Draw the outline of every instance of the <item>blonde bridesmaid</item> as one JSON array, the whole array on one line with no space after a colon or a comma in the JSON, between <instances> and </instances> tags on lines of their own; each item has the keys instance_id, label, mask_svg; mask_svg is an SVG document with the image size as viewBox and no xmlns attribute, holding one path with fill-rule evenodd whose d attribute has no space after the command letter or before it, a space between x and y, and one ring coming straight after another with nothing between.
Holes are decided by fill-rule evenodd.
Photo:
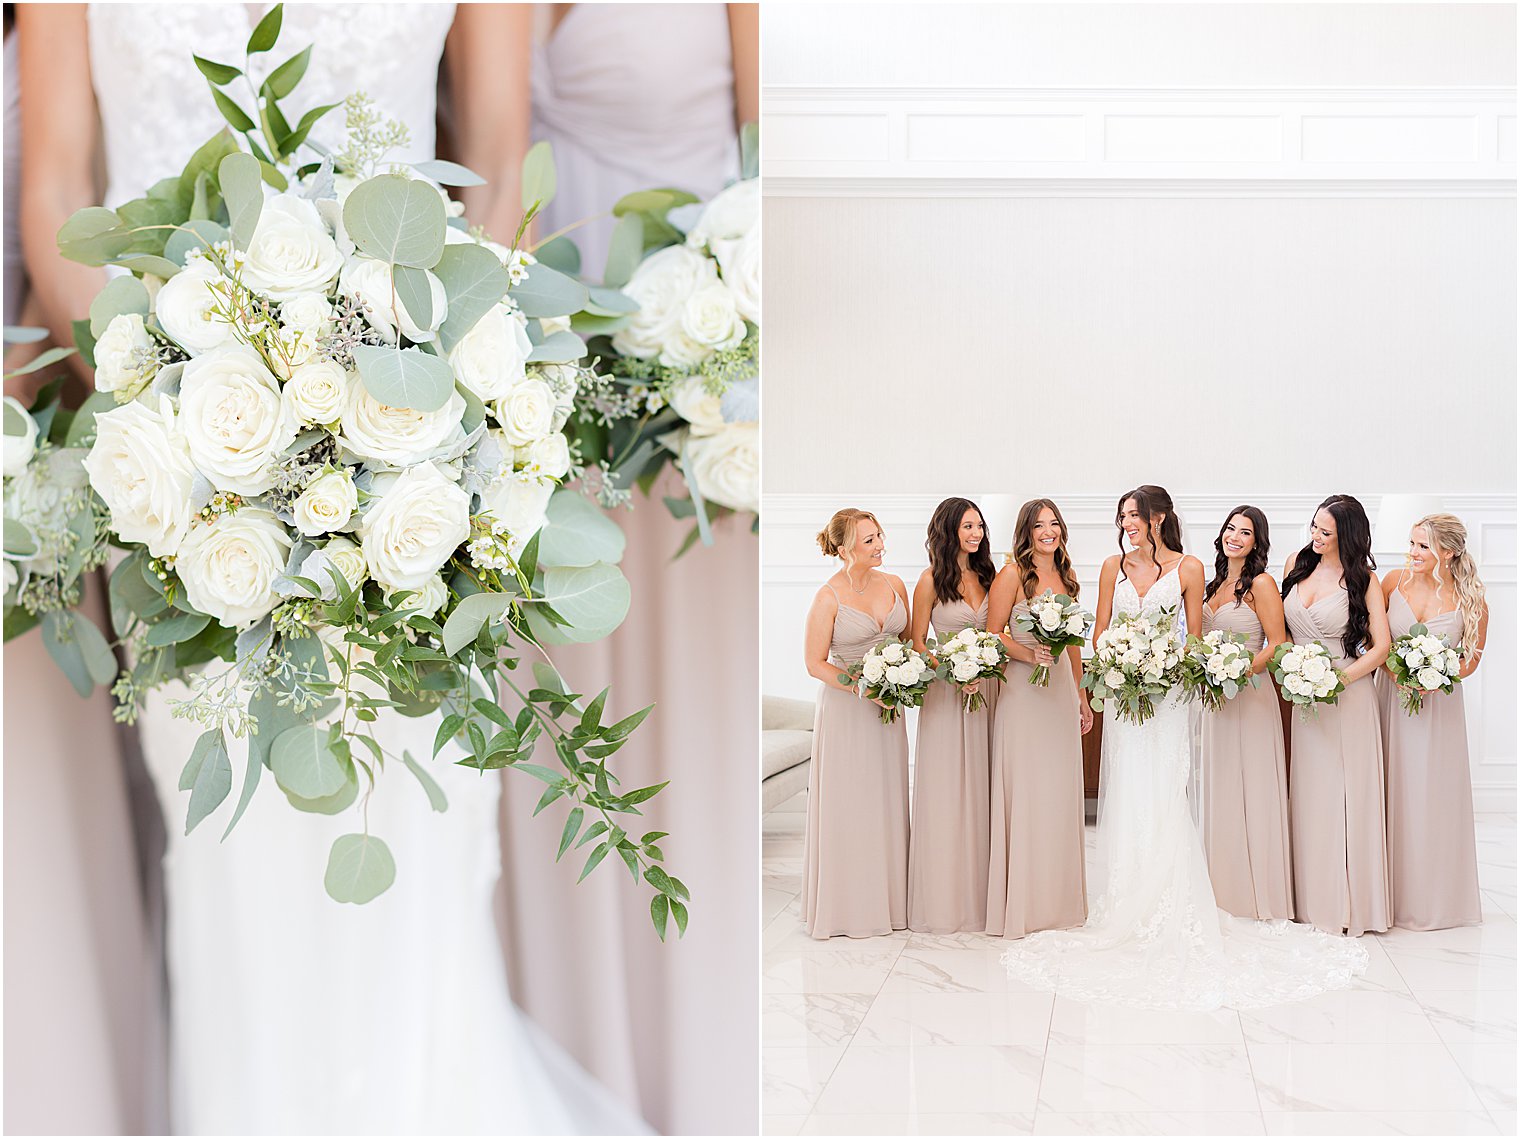
<instances>
[{"instance_id":1,"label":"blonde bridesmaid","mask_svg":"<svg viewBox=\"0 0 1520 1139\"><path fill-rule=\"evenodd\" d=\"M989 778L988 755L991 716L996 698L992 682L978 682L986 703L973 712L965 711L961 690L944 681L931 684L920 710L915 758L908 886L909 928L925 933L981 932L985 927L989 853ZM974 502L952 497L939 504L930 520L926 542L930 564L918 580L913 596L911 633L915 648L926 653L930 627L941 641L970 627L986 630L989 594L995 573L983 516Z\"/></svg>"},{"instance_id":2,"label":"blonde bridesmaid","mask_svg":"<svg viewBox=\"0 0 1520 1139\"><path fill-rule=\"evenodd\" d=\"M818 940L837 935L867 938L907 927L908 795L908 749L904 720L882 724L878 706L838 680L842 667L860 660L871 647L888 637L900 637L908 627L907 593L902 580L879 569L885 547L880 526L873 514L853 508L838 511L817 538L824 555L841 559L842 566L817 593L807 619L805 639L806 670L823 684L815 719L814 749L809 778L802 904L807 931Z\"/></svg>"},{"instance_id":3,"label":"blonde bridesmaid","mask_svg":"<svg viewBox=\"0 0 1520 1139\"><path fill-rule=\"evenodd\" d=\"M1049 650L1011 622L1032 600L1048 590L1076 598L1080 588L1066 546L1068 531L1058 507L1048 498L1025 502L1017 518L1010 562L996 575L988 599L988 628L999 634L1012 657L994 714L991 747L991 845L985 932L999 937L1020 938L1036 930L1078 927L1087 920L1084 832L1085 797L1080 736L1092 727L1093 715L1079 685L1082 668L1080 650L1071 647L1064 654L1068 667L1051 668L1048 688L1027 683L1036 665L1055 663Z\"/></svg>"},{"instance_id":4,"label":"blonde bridesmaid","mask_svg":"<svg viewBox=\"0 0 1520 1139\"><path fill-rule=\"evenodd\" d=\"M1370 527L1363 506L1351 496L1331 495L1316 509L1307 545L1288 558L1282 587L1287 628L1295 643L1321 642L1330 652L1346 684L1335 705L1320 705L1306 717L1294 712L1291 733L1290 823L1297 918L1328 932L1354 935L1388 930L1391 916L1386 836L1385 786L1381 732L1372 674L1385 662L1391 642L1382 588L1373 575Z\"/></svg>"},{"instance_id":5,"label":"blonde bridesmaid","mask_svg":"<svg viewBox=\"0 0 1520 1139\"><path fill-rule=\"evenodd\" d=\"M1266 570L1270 548L1268 522L1261 509L1244 504L1231 511L1215 541L1215 574L1205 587L1202 615L1204 632L1219 629L1246 636L1257 687L1246 687L1218 711L1202 713L1201 742L1205 792L1204 837L1210 876L1218 905L1234 915L1254 919L1293 918L1287 787L1283 736L1277 696L1267 671L1275 649L1287 639L1278 584Z\"/></svg>"},{"instance_id":6,"label":"blonde bridesmaid","mask_svg":"<svg viewBox=\"0 0 1520 1139\"><path fill-rule=\"evenodd\" d=\"M1449 694L1425 692L1421 712L1411 717L1400 708L1390 674L1378 677L1387 775L1388 849L1393 925L1407 929L1434 930L1482 922L1476 855L1473 805L1463 693L1460 684ZM1455 516L1443 513L1424 517L1412 527L1407 567L1387 574L1382 585L1392 638L1403 636L1418 622L1463 654L1460 677L1470 676L1480 662L1486 637L1488 614L1484 587L1467 546L1467 529Z\"/></svg>"}]
</instances>

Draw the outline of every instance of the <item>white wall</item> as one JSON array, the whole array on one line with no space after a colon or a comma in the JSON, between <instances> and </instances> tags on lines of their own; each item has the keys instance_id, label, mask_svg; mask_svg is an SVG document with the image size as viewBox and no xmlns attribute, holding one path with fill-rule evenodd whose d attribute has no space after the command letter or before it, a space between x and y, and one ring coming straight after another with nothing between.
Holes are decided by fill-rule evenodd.
<instances>
[{"instance_id":1,"label":"white wall","mask_svg":"<svg viewBox=\"0 0 1520 1139\"><path fill-rule=\"evenodd\" d=\"M822 556L813 538L836 508L849 505L872 510L881 521L887 542L885 569L902 577L910 590L927 563L923 542L929 516L942 495L925 493L894 494L870 490L863 480L836 494L767 495L762 504L762 687L764 692L812 699L818 687L802 667L802 633L807 610L821 583L838 565ZM1514 695L1520 682L1516 664L1517 570L1515 494L1443 495L1442 507L1463 517L1488 593L1491 612L1487 647L1482 665L1463 686L1468 721L1475 796L1481 810L1513 810L1516 783ZM1117 551L1113 498L1134 482L1149 481L1136 471L1127 483L1101 495L1066 492L1058 481L1051 490L1071 530L1069 545L1087 603L1095 604L1101 560ZM1324 494L1273 493L1248 497L1268 514L1272 539L1271 570L1279 578L1285 556L1303 543L1307 521ZM1169 485L1185 525L1185 546L1212 568L1212 542L1225 515L1241 499L1208 491L1189 493L1182 484ZM1025 494L968 493L981 507L1000 545L1008 546L1017 509ZM1364 482L1325 486L1357 495L1376 522L1379 494L1363 493ZM1378 563L1383 571L1401 564L1402 550L1377 550ZM968 480L955 489L962 494L975 485Z\"/></svg>"}]
</instances>

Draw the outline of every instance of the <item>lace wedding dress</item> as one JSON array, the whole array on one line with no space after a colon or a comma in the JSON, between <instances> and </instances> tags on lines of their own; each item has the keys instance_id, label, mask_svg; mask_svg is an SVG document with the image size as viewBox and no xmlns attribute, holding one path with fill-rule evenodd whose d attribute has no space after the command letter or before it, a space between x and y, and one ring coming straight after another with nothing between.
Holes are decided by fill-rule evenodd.
<instances>
[{"instance_id":1,"label":"lace wedding dress","mask_svg":"<svg viewBox=\"0 0 1520 1139\"><path fill-rule=\"evenodd\" d=\"M646 1130L534 1028L511 1003L491 901L501 862L496 818L500 777L455 766L452 748L427 765L449 799L446 813L434 813L421 786L399 768L386 773L367 804L368 828L390 845L398 867L394 887L367 906L340 905L326 896L322 882L329 847L336 836L362 829L357 806L333 817L296 812L267 776L235 831L221 842L234 798L187 837L182 833L187 801L177 781L201 728L171 716L168 700L185 692L177 684L150 702L139 723L144 753L167 820L166 947L171 1009L170 1111L173 1128L181 1133L620 1133ZM241 66L244 42L264 8L237 4L99 4L89 10L91 71L103 126L112 206L179 172L193 150L224 125L190 54ZM315 44L309 71L286 113L365 91L383 113L408 125L411 140L398 159L432 156L437 68L454 7L446 4L286 5L279 50L253 58L254 81L306 44ZM438 720L383 714L377 725L392 752L407 750L427 764ZM330 147L342 137L342 110L326 117L315 134ZM246 747L233 740L233 768L242 779Z\"/></svg>"},{"instance_id":2,"label":"lace wedding dress","mask_svg":"<svg viewBox=\"0 0 1520 1139\"><path fill-rule=\"evenodd\" d=\"M1303 999L1324 991L1345 987L1368 966L1366 949L1357 942L1286 921L1256 922L1217 909L1201 839L1190 814L1187 787L1192 764L1188 706L1169 694L1140 727L1114 716L1105 720L1097 844L1098 859L1107 871L1106 887L1092 905L1087 924L1074 930L1038 932L1011 946L1002 958L1012 977L1074 999L1157 1009L1253 1008ZM1128 578L1120 579L1114 596L1114 614L1156 613L1169 606L1182 613L1182 586L1175 568L1161 577L1142 599Z\"/></svg>"}]
</instances>

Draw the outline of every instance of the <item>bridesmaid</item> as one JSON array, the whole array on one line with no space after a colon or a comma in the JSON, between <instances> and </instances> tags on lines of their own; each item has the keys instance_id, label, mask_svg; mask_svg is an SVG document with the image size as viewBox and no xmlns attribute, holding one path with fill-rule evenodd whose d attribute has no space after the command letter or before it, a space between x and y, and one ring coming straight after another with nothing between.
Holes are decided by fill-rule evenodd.
<instances>
[{"instance_id":1,"label":"bridesmaid","mask_svg":"<svg viewBox=\"0 0 1520 1139\"><path fill-rule=\"evenodd\" d=\"M1393 925L1414 930L1433 930L1481 923L1470 770L1462 687L1450 693L1426 692L1422 710L1413 717L1400 710L1391 676L1378 677L1388 784L1388 853ZM1467 531L1459 519L1447 513L1423 517L1411 530L1409 560L1405 569L1388 573L1382 584L1392 638L1404 635L1418 622L1464 654L1460 676L1470 676L1480 661L1486 637L1488 614L1484 587L1467 546Z\"/></svg>"},{"instance_id":2,"label":"bridesmaid","mask_svg":"<svg viewBox=\"0 0 1520 1139\"><path fill-rule=\"evenodd\" d=\"M881 723L878 706L838 680L842 665L853 663L886 637L900 637L908 626L907 590L899 578L879 571L884 547L880 526L872 513L849 508L838 511L817 538L825 556L838 556L844 564L817 593L807 619L805 642L806 670L823 684L815 720L813 757L810 769L802 899L803 917L809 933L820 940L836 935L869 937L907 928L908 754L905 722Z\"/></svg>"},{"instance_id":3,"label":"bridesmaid","mask_svg":"<svg viewBox=\"0 0 1520 1139\"><path fill-rule=\"evenodd\" d=\"M929 933L979 932L985 930L989 851L989 729L996 693L984 691L996 681L980 683L988 702L973 712L965 712L961 690L944 681L931 684L919 713L908 877L909 929ZM995 573L983 517L977 505L964 498L950 498L938 505L930 521L926 543L930 564L918 581L913 596L911 633L915 648L924 653L930 625L941 641L969 627L986 630L989 592Z\"/></svg>"},{"instance_id":4,"label":"bridesmaid","mask_svg":"<svg viewBox=\"0 0 1520 1139\"><path fill-rule=\"evenodd\" d=\"M1290 820L1297 918L1328 932L1358 936L1367 931L1387 931L1390 921L1383 751L1372 674L1385 662L1391 643L1383 592L1374 576L1369 522L1361 504L1351 496L1331 495L1316 509L1307 546L1288 557L1282 590L1287 628L1296 643L1322 642L1344 675L1345 688L1335 705L1320 705L1305 718L1297 712L1293 715Z\"/></svg>"},{"instance_id":5,"label":"bridesmaid","mask_svg":"<svg viewBox=\"0 0 1520 1139\"><path fill-rule=\"evenodd\" d=\"M1246 687L1218 711L1202 714L1201 749L1205 770L1204 836L1210 875L1219 907L1251 920L1293 918L1284 740L1276 693L1269 677L1254 688ZM1266 675L1275 649L1287 639L1277 582L1267 572L1270 530L1263 511L1244 504L1232 510L1215 541L1215 573L1204 590L1203 632L1219 629L1248 636L1247 646L1254 654L1250 675Z\"/></svg>"},{"instance_id":6,"label":"bridesmaid","mask_svg":"<svg viewBox=\"0 0 1520 1139\"><path fill-rule=\"evenodd\" d=\"M1036 664L1053 664L1051 652L1023 630L1011 626L1011 619L1047 590L1077 598L1080 588L1066 546L1068 529L1055 502L1043 498L1024 503L1017 518L1011 559L993 581L988 602L988 628L998 633L1012 657L994 714L991 742L991 845L985 933L1015 939L1038 930L1082 926L1087 916L1084 833L1085 797L1080 736L1092 728L1093 715L1078 686L1082 670L1080 649L1070 648L1064 654L1071 668L1051 668L1048 688L1027 683Z\"/></svg>"}]
</instances>

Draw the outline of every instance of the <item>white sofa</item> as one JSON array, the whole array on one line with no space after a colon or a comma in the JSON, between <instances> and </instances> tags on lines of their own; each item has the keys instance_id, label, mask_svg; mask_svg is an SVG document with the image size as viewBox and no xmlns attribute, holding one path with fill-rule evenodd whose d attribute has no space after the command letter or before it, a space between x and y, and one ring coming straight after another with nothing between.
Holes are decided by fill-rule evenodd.
<instances>
[{"instance_id":1,"label":"white sofa","mask_svg":"<svg viewBox=\"0 0 1520 1139\"><path fill-rule=\"evenodd\" d=\"M807 787L812 750L815 707L813 702L767 695L762 697L762 811L768 811Z\"/></svg>"}]
</instances>

